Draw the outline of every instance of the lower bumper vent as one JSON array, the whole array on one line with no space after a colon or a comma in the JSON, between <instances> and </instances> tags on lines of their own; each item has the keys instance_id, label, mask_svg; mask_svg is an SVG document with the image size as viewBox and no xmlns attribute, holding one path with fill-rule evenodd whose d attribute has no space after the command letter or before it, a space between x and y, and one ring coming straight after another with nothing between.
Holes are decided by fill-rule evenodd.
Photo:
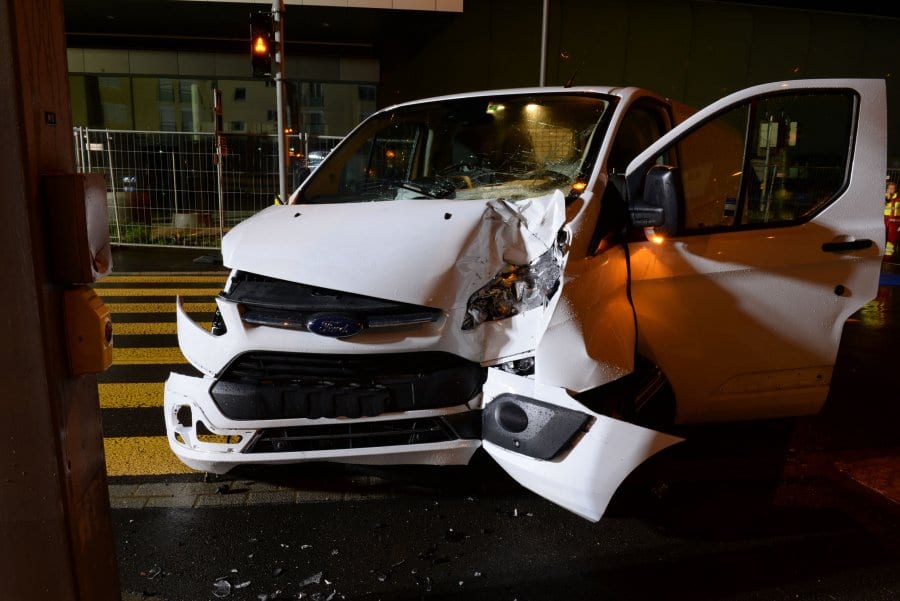
<instances>
[{"instance_id":1,"label":"lower bumper vent","mask_svg":"<svg viewBox=\"0 0 900 601\"><path fill-rule=\"evenodd\" d=\"M440 417L342 424L315 425L265 429L255 438L244 452L249 453L266 453L343 450L391 446L401 446L480 438L481 411L471 411L463 413Z\"/></svg>"}]
</instances>

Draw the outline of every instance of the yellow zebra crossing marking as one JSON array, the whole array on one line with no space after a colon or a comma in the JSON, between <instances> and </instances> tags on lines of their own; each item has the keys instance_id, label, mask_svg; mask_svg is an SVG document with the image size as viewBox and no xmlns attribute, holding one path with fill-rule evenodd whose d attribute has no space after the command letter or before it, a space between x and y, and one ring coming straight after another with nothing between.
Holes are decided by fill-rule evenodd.
<instances>
[{"instance_id":1,"label":"yellow zebra crossing marking","mask_svg":"<svg viewBox=\"0 0 900 601\"><path fill-rule=\"evenodd\" d=\"M110 283L120 284L151 283L220 283L224 284L227 279L227 274L215 275L190 275L184 276L159 274L161 275L109 275L99 282L96 287L101 288Z\"/></svg>"},{"instance_id":2,"label":"yellow zebra crossing marking","mask_svg":"<svg viewBox=\"0 0 900 601\"><path fill-rule=\"evenodd\" d=\"M114 327L114 333L116 336L145 335L160 335L167 334L172 335L177 334L177 325L174 321L168 322L155 322L143 323L131 322L121 323L115 322L115 315L113 315ZM197 322L197 324L207 330L211 329L211 322Z\"/></svg>"},{"instance_id":3,"label":"yellow zebra crossing marking","mask_svg":"<svg viewBox=\"0 0 900 601\"><path fill-rule=\"evenodd\" d=\"M159 347L137 348L116 348L114 345L113 352L113 365L138 365L183 364L188 363L178 347Z\"/></svg>"},{"instance_id":4,"label":"yellow zebra crossing marking","mask_svg":"<svg viewBox=\"0 0 900 601\"><path fill-rule=\"evenodd\" d=\"M174 320L177 296L205 296L210 298L205 302L188 302L183 305L188 312L205 314L210 317L217 308L213 298L219 294L227 279L227 274L129 274L108 276L95 288L102 297L119 297L126 302L106 302L112 314L115 337L177 334L177 326ZM117 436L112 432L104 440L108 475L112 477L123 476L160 476L195 472L180 462L171 450L165 436ZM164 382L104 382L101 375L98 387L101 408L108 411L162 408L164 397ZM172 346L140 347L120 347L113 345L113 365L129 366L148 365L179 365L188 363L173 340ZM158 313L153 322L117 321L117 315ZM143 302L146 297L171 297L171 302ZM158 284L164 287L146 288L141 284ZM208 329L211 325L208 320L202 326Z\"/></svg>"},{"instance_id":5,"label":"yellow zebra crossing marking","mask_svg":"<svg viewBox=\"0 0 900 601\"><path fill-rule=\"evenodd\" d=\"M174 313L175 309L175 301L173 297L172 303L105 303L112 314L114 320L117 313ZM184 307L187 312L206 312L213 313L217 307L214 302L206 302L190 303L184 303Z\"/></svg>"},{"instance_id":6,"label":"yellow zebra crossing marking","mask_svg":"<svg viewBox=\"0 0 900 601\"><path fill-rule=\"evenodd\" d=\"M221 292L221 288L104 288L98 290L100 296L115 297L127 296L130 297L153 296L204 296L215 297Z\"/></svg>"},{"instance_id":7,"label":"yellow zebra crossing marking","mask_svg":"<svg viewBox=\"0 0 900 601\"><path fill-rule=\"evenodd\" d=\"M138 383L104 383L100 382L98 388L101 409L159 407L163 406L164 382Z\"/></svg>"},{"instance_id":8,"label":"yellow zebra crossing marking","mask_svg":"<svg viewBox=\"0 0 900 601\"><path fill-rule=\"evenodd\" d=\"M192 473L197 473L182 463L177 458L171 450L166 436L152 436L150 437L117 437L104 439L107 473L109 477L122 476L147 476Z\"/></svg>"}]
</instances>

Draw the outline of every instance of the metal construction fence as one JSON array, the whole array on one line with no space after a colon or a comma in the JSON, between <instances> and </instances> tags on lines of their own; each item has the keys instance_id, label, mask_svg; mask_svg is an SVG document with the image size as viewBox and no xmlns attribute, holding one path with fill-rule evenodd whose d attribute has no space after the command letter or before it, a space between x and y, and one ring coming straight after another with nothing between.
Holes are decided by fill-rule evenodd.
<instances>
[{"instance_id":1,"label":"metal construction fence","mask_svg":"<svg viewBox=\"0 0 900 601\"><path fill-rule=\"evenodd\" d=\"M886 181L894 182L900 185L900 169L893 168L889 168L887 171Z\"/></svg>"},{"instance_id":2,"label":"metal construction fence","mask_svg":"<svg viewBox=\"0 0 900 601\"><path fill-rule=\"evenodd\" d=\"M218 248L223 234L236 224L273 203L278 195L278 167L277 138L275 134L226 134L218 139L214 133L193 133L90 129L77 127L73 131L78 172L102 173L106 179L111 241L117 244ZM291 167L288 173L288 189L293 190L298 185L307 165L314 166L343 138L338 136L290 135ZM217 140L222 148L221 170L217 162Z\"/></svg>"},{"instance_id":3,"label":"metal construction fence","mask_svg":"<svg viewBox=\"0 0 900 601\"><path fill-rule=\"evenodd\" d=\"M275 134L226 134L218 140L227 151L223 153L220 170L217 161L217 139L214 133L197 133L92 129L76 127L73 132L78 172L99 172L106 178L110 236L113 244L219 248L222 235L236 224L273 203L278 193L278 170L277 139ZM288 189L293 190L298 185L307 165L314 167L343 137L300 133L289 137L292 167L288 173ZM900 183L900 169L888 169L886 180Z\"/></svg>"}]
</instances>

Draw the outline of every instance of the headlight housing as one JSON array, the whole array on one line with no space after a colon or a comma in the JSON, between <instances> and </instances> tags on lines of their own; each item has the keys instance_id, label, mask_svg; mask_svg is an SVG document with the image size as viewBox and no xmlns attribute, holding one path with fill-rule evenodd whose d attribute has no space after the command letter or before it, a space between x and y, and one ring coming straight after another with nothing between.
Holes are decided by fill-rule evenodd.
<instances>
[{"instance_id":1,"label":"headlight housing","mask_svg":"<svg viewBox=\"0 0 900 601\"><path fill-rule=\"evenodd\" d=\"M558 290L561 281L565 243L565 232L560 232L560 239L547 251L530 264L524 265L507 264L491 281L471 295L467 303L466 316L463 321L462 330L471 330L482 323L507 318L531 309L546 305Z\"/></svg>"}]
</instances>

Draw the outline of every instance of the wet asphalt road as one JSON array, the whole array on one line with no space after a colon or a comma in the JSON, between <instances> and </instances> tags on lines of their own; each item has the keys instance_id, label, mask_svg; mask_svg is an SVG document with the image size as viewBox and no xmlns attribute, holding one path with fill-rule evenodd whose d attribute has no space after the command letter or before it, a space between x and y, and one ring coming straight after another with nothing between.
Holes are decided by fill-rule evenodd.
<instances>
[{"instance_id":1,"label":"wet asphalt road","mask_svg":"<svg viewBox=\"0 0 900 601\"><path fill-rule=\"evenodd\" d=\"M237 587L227 599L328 599L409 599L801 599L896 600L900 594L900 562L885 529L859 522L842 491L822 484L783 486L773 498L761 493L760 485L694 484L665 501L625 506L621 502L598 524L590 524L539 499L513 490L472 497L417 495L383 501L238 508L116 511L124 589L139 593L131 598L213 599L216 580L224 576ZM318 583L301 585L320 574Z\"/></svg>"},{"instance_id":2,"label":"wet asphalt road","mask_svg":"<svg viewBox=\"0 0 900 601\"><path fill-rule=\"evenodd\" d=\"M812 418L696 428L684 432L690 439L641 466L617 493L605 518L593 525L521 489L480 452L471 466L447 468L372 468L323 465L241 472L228 480L231 491L250 481L355 493L352 501L200 508L116 509L113 514L124 598L173 601L207 599L551 599L775 599L900 600L900 505L848 477L838 466L888 458L886 478L900 478L893 469L900 464L900 411L897 361L900 324L900 276L887 272L879 298L847 323L829 400L821 414Z\"/></svg>"}]
</instances>

